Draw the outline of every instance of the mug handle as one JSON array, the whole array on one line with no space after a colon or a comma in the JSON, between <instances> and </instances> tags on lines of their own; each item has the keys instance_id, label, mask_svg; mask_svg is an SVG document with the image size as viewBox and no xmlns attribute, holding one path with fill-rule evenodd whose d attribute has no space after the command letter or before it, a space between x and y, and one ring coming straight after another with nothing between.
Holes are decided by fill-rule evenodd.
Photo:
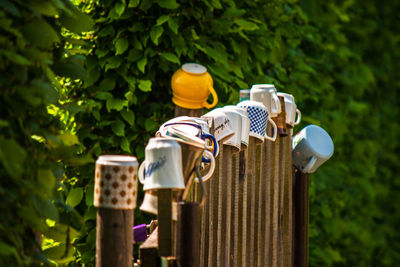
<instances>
[{"instance_id":1,"label":"mug handle","mask_svg":"<svg viewBox=\"0 0 400 267\"><path fill-rule=\"evenodd\" d=\"M299 109L296 109L297 119L294 124L294 125L298 125L300 123L301 119L301 113Z\"/></svg>"},{"instance_id":2,"label":"mug handle","mask_svg":"<svg viewBox=\"0 0 400 267\"><path fill-rule=\"evenodd\" d=\"M303 167L301 171L304 173L309 173L310 169L311 170L315 163L317 159L315 156L312 156L306 166L304 168Z\"/></svg>"},{"instance_id":3,"label":"mug handle","mask_svg":"<svg viewBox=\"0 0 400 267\"><path fill-rule=\"evenodd\" d=\"M266 134L265 134L264 138L271 141L275 141L277 136L277 127L274 121L273 121L269 116L267 120L272 124L273 128L273 136L271 137Z\"/></svg>"},{"instance_id":4,"label":"mug handle","mask_svg":"<svg viewBox=\"0 0 400 267\"><path fill-rule=\"evenodd\" d=\"M201 178L203 182L208 180L209 179L210 179L214 172L215 168L215 159L213 155L210 151L206 150L205 149L203 155L205 154L207 159L207 156L210 160L210 167L208 173L202 177ZM199 178L198 180L196 176L196 182L199 182Z\"/></svg>"},{"instance_id":5,"label":"mug handle","mask_svg":"<svg viewBox=\"0 0 400 267\"><path fill-rule=\"evenodd\" d=\"M138 170L138 176L139 180L143 185L145 182L145 178L142 176L144 176L143 172L144 173L145 166L147 162L146 161L145 159L141 164Z\"/></svg>"},{"instance_id":6,"label":"mug handle","mask_svg":"<svg viewBox=\"0 0 400 267\"><path fill-rule=\"evenodd\" d=\"M208 146L207 143L205 147L207 150L211 150L213 147L213 156L216 157L218 153L219 147L218 148L218 143L213 135L209 134L202 134L201 136L202 140L204 136L205 139L210 139L213 144L213 146ZM207 162L208 164L211 160L203 156L202 158L202 162Z\"/></svg>"},{"instance_id":7,"label":"mug handle","mask_svg":"<svg viewBox=\"0 0 400 267\"><path fill-rule=\"evenodd\" d=\"M281 111L280 101L278 96L276 94L272 94L271 103L271 113L274 113L279 114Z\"/></svg>"},{"instance_id":8,"label":"mug handle","mask_svg":"<svg viewBox=\"0 0 400 267\"><path fill-rule=\"evenodd\" d=\"M203 104L203 106L208 109L212 108L213 107L217 104L218 100L218 98L217 94L212 85L211 83L208 88L213 98L213 102L211 104L207 102L207 99Z\"/></svg>"}]
</instances>

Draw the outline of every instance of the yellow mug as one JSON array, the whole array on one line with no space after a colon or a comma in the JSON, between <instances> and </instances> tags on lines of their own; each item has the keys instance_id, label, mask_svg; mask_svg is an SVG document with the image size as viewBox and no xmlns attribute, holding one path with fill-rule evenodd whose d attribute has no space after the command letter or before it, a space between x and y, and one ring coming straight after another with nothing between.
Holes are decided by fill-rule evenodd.
<instances>
[{"instance_id":1,"label":"yellow mug","mask_svg":"<svg viewBox=\"0 0 400 267\"><path fill-rule=\"evenodd\" d=\"M178 70L173 74L171 81L171 85L173 93L172 101L177 105L184 108L193 109L200 109L204 107L208 109L212 108L216 105L218 101L218 97L213 87L213 81L211 75L207 71L205 67L199 64L193 63L186 63ZM208 97L211 92L213 98L213 102L211 104L207 102Z\"/></svg>"}]
</instances>

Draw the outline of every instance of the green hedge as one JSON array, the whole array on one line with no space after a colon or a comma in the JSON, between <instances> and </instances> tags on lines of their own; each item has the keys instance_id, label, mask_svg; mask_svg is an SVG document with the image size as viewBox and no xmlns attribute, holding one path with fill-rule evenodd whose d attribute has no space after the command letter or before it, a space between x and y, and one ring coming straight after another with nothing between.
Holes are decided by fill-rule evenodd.
<instances>
[{"instance_id":1,"label":"green hedge","mask_svg":"<svg viewBox=\"0 0 400 267\"><path fill-rule=\"evenodd\" d=\"M92 25L84 14L66 12L72 8L67 2L37 5L32 1L25 5L2 1L5 10L0 12L1 41L0 60L1 111L0 158L2 163L0 187L0 204L6 215L1 221L0 262L27 265L31 256L44 260L46 256L53 261L73 266L94 264L95 228L95 210L92 205L93 189L93 160L102 153L134 154L142 161L146 142L162 122L173 116L170 83L171 74L184 62L198 62L206 66L214 79L214 86L220 98L219 106L238 102L239 89L249 88L254 83L274 83L279 90L294 94L303 115L303 122L295 131L310 123L321 125L331 134L335 144L335 156L312 176L310 194L310 266L395 266L399 259L399 239L396 227L400 221L395 204L399 202L398 159L400 129L398 125L399 109L398 83L396 73L399 66L397 11L399 3L385 5L375 0L359 1L274 0L268 1L182 1L168 0L146 1L105 0L101 1L75 1L83 12L92 18L94 25L91 32L80 34ZM44 231L36 226L37 221L53 232L45 234L45 253L33 255L33 230ZM31 19L55 29L40 32L44 37L37 43L30 43L31 31L23 31L24 26L34 28ZM49 184L43 177L55 182L48 195L41 190L27 196L26 181L36 190ZM149 218L137 211L134 222L148 222ZM45 58L37 59L31 49L38 47ZM85 28L76 28L77 24L70 22L85 19ZM24 47L13 31L22 34ZM37 209L35 202L50 207ZM35 216L24 216L26 211L35 212ZM54 17L53 9L61 16ZM25 14L20 17L14 10Z\"/></svg>"}]
</instances>

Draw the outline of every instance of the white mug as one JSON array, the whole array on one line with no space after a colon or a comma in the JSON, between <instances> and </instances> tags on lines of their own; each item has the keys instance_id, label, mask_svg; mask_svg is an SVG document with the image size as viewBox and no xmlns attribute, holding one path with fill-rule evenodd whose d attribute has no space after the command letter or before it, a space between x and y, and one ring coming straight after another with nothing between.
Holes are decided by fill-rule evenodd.
<instances>
[{"instance_id":1,"label":"white mug","mask_svg":"<svg viewBox=\"0 0 400 267\"><path fill-rule=\"evenodd\" d=\"M220 110L219 109L215 109L211 111L202 116L201 118L207 122L210 128L214 126L214 135L217 141L222 141L222 142L228 139L232 136L234 135L234 131L232 130L232 126L230 121L228 117Z\"/></svg>"},{"instance_id":2,"label":"white mug","mask_svg":"<svg viewBox=\"0 0 400 267\"><path fill-rule=\"evenodd\" d=\"M169 120L161 126L155 136L168 136L170 132L169 129L172 127L188 134L188 135L195 136L200 138L206 142L206 149L212 152L215 158L219 152L219 148L218 143L215 137L209 133L209 128L207 123L203 120L199 118L188 117L178 117L182 119L177 121L177 118ZM203 159L204 162L209 162L209 160Z\"/></svg>"},{"instance_id":3,"label":"white mug","mask_svg":"<svg viewBox=\"0 0 400 267\"><path fill-rule=\"evenodd\" d=\"M241 139L242 149L247 147L248 145L249 139L250 121L247 110L244 109L233 105L227 105L229 106L224 106L224 109L232 110L238 112L241 116L242 120L241 129Z\"/></svg>"},{"instance_id":4,"label":"white mug","mask_svg":"<svg viewBox=\"0 0 400 267\"><path fill-rule=\"evenodd\" d=\"M151 214L158 215L158 198L157 194L152 192L153 191L146 191L144 196L143 201L139 209L143 211ZM177 221L177 203L174 199L172 202L172 219L173 221Z\"/></svg>"},{"instance_id":5,"label":"white mug","mask_svg":"<svg viewBox=\"0 0 400 267\"><path fill-rule=\"evenodd\" d=\"M173 138L164 138L157 137L153 138L150 138L145 150L145 159L139 167L138 176L140 181L144 186L143 190L170 189L184 189L185 187L182 168L182 159L181 148L177 141Z\"/></svg>"},{"instance_id":6,"label":"white mug","mask_svg":"<svg viewBox=\"0 0 400 267\"><path fill-rule=\"evenodd\" d=\"M249 135L255 137L259 143L264 141L264 138L271 141L275 141L277 136L277 127L274 121L269 117L268 112L266 108L262 103L255 101L243 101L237 104L238 107L243 108L247 111L250 121L250 126ZM267 127L267 122L271 122L273 129L273 133L274 133L272 137L267 135L266 131Z\"/></svg>"},{"instance_id":7,"label":"white mug","mask_svg":"<svg viewBox=\"0 0 400 267\"><path fill-rule=\"evenodd\" d=\"M277 92L273 84L255 84L257 85L253 85L250 91L250 100L259 102L263 104L266 108L268 112L270 117L277 117L280 112L281 112L281 108L279 99L277 95Z\"/></svg>"},{"instance_id":8,"label":"white mug","mask_svg":"<svg viewBox=\"0 0 400 267\"><path fill-rule=\"evenodd\" d=\"M293 159L293 163L298 169L304 173L312 173L316 171L318 167L331 157L334 151L334 147L333 142L331 138L327 132L322 128L318 126L314 125L308 125L299 132L293 139L293 150L292 155Z\"/></svg>"},{"instance_id":9,"label":"white mug","mask_svg":"<svg viewBox=\"0 0 400 267\"><path fill-rule=\"evenodd\" d=\"M232 129L235 133L232 137L222 143L225 145L233 146L235 148L235 152L240 152L241 146L241 142L242 122L242 118L239 112L236 111L228 108L222 108L221 111L227 116L231 123L232 127Z\"/></svg>"},{"instance_id":10,"label":"white mug","mask_svg":"<svg viewBox=\"0 0 400 267\"><path fill-rule=\"evenodd\" d=\"M197 137L189 135L186 133L172 127L169 130L170 134L177 140L179 144L182 148L182 156L187 152L194 152L187 155L194 155L198 154L208 161L210 166L207 173L201 177L202 181L206 181L206 180L210 179L215 169L215 159L212 153L206 149L205 144L203 140ZM196 158L190 159L185 158L184 166L183 169L185 170L188 164L195 164ZM189 167L190 171L194 166L194 165ZM185 181L188 177L184 177Z\"/></svg>"},{"instance_id":11,"label":"white mug","mask_svg":"<svg viewBox=\"0 0 400 267\"><path fill-rule=\"evenodd\" d=\"M286 119L286 123L293 127L294 125L298 125L300 123L301 119L301 113L299 109L297 109L297 105L295 103L294 96L290 94L279 92L278 91L278 96L282 96L284 99L285 105ZM296 116L297 114L297 118L296 120Z\"/></svg>"}]
</instances>

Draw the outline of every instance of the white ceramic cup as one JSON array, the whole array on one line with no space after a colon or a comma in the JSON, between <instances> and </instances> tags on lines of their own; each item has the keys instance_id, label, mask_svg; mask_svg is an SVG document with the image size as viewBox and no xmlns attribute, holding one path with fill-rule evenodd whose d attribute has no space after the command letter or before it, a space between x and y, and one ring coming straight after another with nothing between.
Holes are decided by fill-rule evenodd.
<instances>
[{"instance_id":1,"label":"white ceramic cup","mask_svg":"<svg viewBox=\"0 0 400 267\"><path fill-rule=\"evenodd\" d=\"M190 135L198 137L205 141L206 141L206 149L212 152L215 158L218 155L219 149L218 143L215 137L209 133L209 127L207 123L203 119L192 117L185 116L181 116L170 120L164 123L159 129L156 134L156 136L167 136L168 130L173 127ZM207 160L203 159L204 162L210 162Z\"/></svg>"},{"instance_id":2,"label":"white ceramic cup","mask_svg":"<svg viewBox=\"0 0 400 267\"><path fill-rule=\"evenodd\" d=\"M247 110L244 109L233 105L227 105L229 106L224 106L224 109L232 110L238 112L241 116L242 120L241 129L241 139L242 149L248 146L249 139L250 121Z\"/></svg>"},{"instance_id":3,"label":"white ceramic cup","mask_svg":"<svg viewBox=\"0 0 400 267\"><path fill-rule=\"evenodd\" d=\"M158 215L158 196L150 191L146 191L144 195L143 201L139 209L143 211L151 214ZM174 199L172 202L172 220L177 221L177 203Z\"/></svg>"},{"instance_id":4,"label":"white ceramic cup","mask_svg":"<svg viewBox=\"0 0 400 267\"><path fill-rule=\"evenodd\" d=\"M275 141L277 136L277 127L274 121L269 117L268 112L266 108L262 103L255 101L243 101L237 104L238 107L243 108L248 112L248 116L250 120L250 126L249 135L254 137L261 143L266 139L271 141ZM268 136L266 132L267 126L267 122L271 122L273 129L273 136Z\"/></svg>"},{"instance_id":5,"label":"white ceramic cup","mask_svg":"<svg viewBox=\"0 0 400 267\"><path fill-rule=\"evenodd\" d=\"M235 152L240 152L241 146L241 142L242 122L242 117L240 113L232 109L226 108L222 108L221 111L227 116L231 123L232 127L232 129L235 133L234 135L227 140L222 143L225 145L233 146L235 148Z\"/></svg>"},{"instance_id":6,"label":"white ceramic cup","mask_svg":"<svg viewBox=\"0 0 400 267\"><path fill-rule=\"evenodd\" d=\"M299 109L297 109L297 105L295 103L294 96L290 94L279 92L278 91L278 96L282 96L284 98L286 117L286 123L293 127L294 125L298 125L300 123L301 119L301 113ZM296 117L297 114L297 119Z\"/></svg>"},{"instance_id":7,"label":"white ceramic cup","mask_svg":"<svg viewBox=\"0 0 400 267\"><path fill-rule=\"evenodd\" d=\"M333 142L331 138L327 132L322 128L318 126L314 125L308 125L299 132L293 139L293 150L292 155L293 159L293 163L298 169L304 173L312 173L316 171L318 167L331 157L334 151L334 147Z\"/></svg>"},{"instance_id":8,"label":"white ceramic cup","mask_svg":"<svg viewBox=\"0 0 400 267\"><path fill-rule=\"evenodd\" d=\"M156 137L154 138L150 138L145 150L145 159L139 167L138 176L140 181L144 186L143 190L170 189L185 189L182 166L182 159L181 148L177 141L173 138L164 138Z\"/></svg>"},{"instance_id":9,"label":"white ceramic cup","mask_svg":"<svg viewBox=\"0 0 400 267\"><path fill-rule=\"evenodd\" d=\"M195 150L199 148L203 150L203 158L207 159L209 164L209 169L207 173L201 177L202 181L206 181L206 180L210 179L215 169L215 158L211 152L206 149L204 140L201 139L197 137L189 135L188 134L173 127L172 127L168 130L170 135L177 139L179 143L184 143L190 146Z\"/></svg>"},{"instance_id":10,"label":"white ceramic cup","mask_svg":"<svg viewBox=\"0 0 400 267\"><path fill-rule=\"evenodd\" d=\"M250 100L259 102L263 104L266 108L269 114L269 117L277 117L281 110L280 102L278 97L277 92L273 84L256 84L254 85L253 85L250 91Z\"/></svg>"},{"instance_id":11,"label":"white ceramic cup","mask_svg":"<svg viewBox=\"0 0 400 267\"><path fill-rule=\"evenodd\" d=\"M214 135L217 141L222 141L222 142L228 139L236 133L232 130L232 126L230 121L228 117L219 109L215 109L203 115L201 118L207 122L210 128L214 126Z\"/></svg>"}]
</instances>

